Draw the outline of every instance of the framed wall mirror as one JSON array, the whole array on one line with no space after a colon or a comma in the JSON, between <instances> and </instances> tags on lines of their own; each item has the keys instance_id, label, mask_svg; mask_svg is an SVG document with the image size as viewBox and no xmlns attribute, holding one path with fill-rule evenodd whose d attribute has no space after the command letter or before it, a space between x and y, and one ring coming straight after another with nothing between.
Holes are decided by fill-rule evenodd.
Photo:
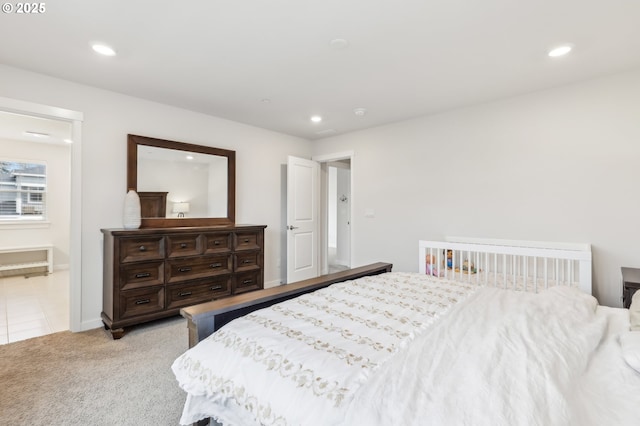
<instances>
[{"instance_id":1,"label":"framed wall mirror","mask_svg":"<svg viewBox=\"0 0 640 426\"><path fill-rule=\"evenodd\" d=\"M235 151L186 143L128 134L127 151L127 189L135 189L141 197L142 214L142 228L220 225L233 225L235 221Z\"/></svg>"}]
</instances>

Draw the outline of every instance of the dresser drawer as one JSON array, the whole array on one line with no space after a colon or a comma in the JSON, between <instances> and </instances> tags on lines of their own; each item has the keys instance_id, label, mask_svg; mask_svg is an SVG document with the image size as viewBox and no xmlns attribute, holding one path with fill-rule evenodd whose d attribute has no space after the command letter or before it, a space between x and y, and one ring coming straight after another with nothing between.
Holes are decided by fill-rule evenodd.
<instances>
[{"instance_id":1,"label":"dresser drawer","mask_svg":"<svg viewBox=\"0 0 640 426\"><path fill-rule=\"evenodd\" d=\"M163 236L152 236L148 237L121 238L119 244L120 261L123 263L148 260L164 259L165 253L165 245Z\"/></svg>"},{"instance_id":2,"label":"dresser drawer","mask_svg":"<svg viewBox=\"0 0 640 426\"><path fill-rule=\"evenodd\" d=\"M207 233L202 235L205 254L224 253L230 252L232 248L232 232L221 232L219 233Z\"/></svg>"},{"instance_id":3,"label":"dresser drawer","mask_svg":"<svg viewBox=\"0 0 640 426\"><path fill-rule=\"evenodd\" d=\"M262 242L258 232L236 232L235 237L234 246L236 251L247 250L260 250Z\"/></svg>"},{"instance_id":4,"label":"dresser drawer","mask_svg":"<svg viewBox=\"0 0 640 426\"><path fill-rule=\"evenodd\" d=\"M183 284L172 285L167 287L167 308L169 309L193 305L229 295L231 294L231 275L225 275L223 276L215 277L202 280L198 280Z\"/></svg>"},{"instance_id":5,"label":"dresser drawer","mask_svg":"<svg viewBox=\"0 0 640 426\"><path fill-rule=\"evenodd\" d=\"M181 259L172 259L167 261L166 274L166 283L172 283L201 278L231 273L233 268L231 254L227 255L218 255L204 256Z\"/></svg>"},{"instance_id":6,"label":"dresser drawer","mask_svg":"<svg viewBox=\"0 0 640 426\"><path fill-rule=\"evenodd\" d=\"M244 252L234 255L235 259L234 266L235 264L235 271L239 272L253 270L261 268L259 262L261 252L255 251L253 252Z\"/></svg>"},{"instance_id":7,"label":"dresser drawer","mask_svg":"<svg viewBox=\"0 0 640 426\"><path fill-rule=\"evenodd\" d=\"M237 294L249 291L260 289L263 287L261 270L255 270L255 271L239 273L235 275L233 291L233 294Z\"/></svg>"},{"instance_id":8,"label":"dresser drawer","mask_svg":"<svg viewBox=\"0 0 640 426\"><path fill-rule=\"evenodd\" d=\"M120 313L119 318L122 319L163 311L165 306L164 287L151 287L143 289L124 291L120 292L119 297L119 309Z\"/></svg>"},{"instance_id":9,"label":"dresser drawer","mask_svg":"<svg viewBox=\"0 0 640 426\"><path fill-rule=\"evenodd\" d=\"M120 270L120 290L127 290L164 284L164 261L155 261L153 262L149 262L128 264L124 264Z\"/></svg>"},{"instance_id":10,"label":"dresser drawer","mask_svg":"<svg viewBox=\"0 0 640 426\"><path fill-rule=\"evenodd\" d=\"M168 252L167 257L171 258L191 256L202 254L203 251L202 246L202 239L200 234L187 234L181 235L170 235L166 237L167 250Z\"/></svg>"}]
</instances>

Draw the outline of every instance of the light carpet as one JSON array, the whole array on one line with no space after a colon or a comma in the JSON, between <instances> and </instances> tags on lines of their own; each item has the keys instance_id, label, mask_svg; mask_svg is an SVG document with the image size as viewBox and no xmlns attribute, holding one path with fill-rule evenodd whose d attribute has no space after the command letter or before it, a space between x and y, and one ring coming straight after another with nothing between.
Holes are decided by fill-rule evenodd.
<instances>
[{"instance_id":1,"label":"light carpet","mask_svg":"<svg viewBox=\"0 0 640 426\"><path fill-rule=\"evenodd\" d=\"M0 346L0 425L10 425L178 425L186 395L178 386L170 367L173 361L189 347L186 319L176 317L130 328L121 340L113 340L108 332L101 328L79 333L63 332Z\"/></svg>"}]
</instances>

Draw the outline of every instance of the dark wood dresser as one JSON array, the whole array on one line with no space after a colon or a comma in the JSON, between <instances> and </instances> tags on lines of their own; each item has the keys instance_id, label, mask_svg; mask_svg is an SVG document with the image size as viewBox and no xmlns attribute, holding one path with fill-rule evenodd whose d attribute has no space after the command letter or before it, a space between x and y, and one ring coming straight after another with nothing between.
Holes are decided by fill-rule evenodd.
<instances>
[{"instance_id":1,"label":"dark wood dresser","mask_svg":"<svg viewBox=\"0 0 640 426\"><path fill-rule=\"evenodd\" d=\"M631 304L632 297L636 291L640 290L640 269L636 268L622 267L621 270L622 274L623 288L623 308L629 308Z\"/></svg>"},{"instance_id":2,"label":"dark wood dresser","mask_svg":"<svg viewBox=\"0 0 640 426\"><path fill-rule=\"evenodd\" d=\"M123 336L125 327L179 314L180 308L264 288L264 225L236 225L199 227L123 229L104 229L103 304L102 320L115 340Z\"/></svg>"}]
</instances>

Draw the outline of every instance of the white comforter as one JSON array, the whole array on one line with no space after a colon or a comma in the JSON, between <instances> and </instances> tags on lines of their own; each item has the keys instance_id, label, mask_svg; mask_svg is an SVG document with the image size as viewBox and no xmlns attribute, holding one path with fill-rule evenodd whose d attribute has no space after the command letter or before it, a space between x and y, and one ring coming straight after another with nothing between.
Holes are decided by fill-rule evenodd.
<instances>
[{"instance_id":1,"label":"white comforter","mask_svg":"<svg viewBox=\"0 0 640 426\"><path fill-rule=\"evenodd\" d=\"M344 418L346 409L359 389L373 374L453 306L476 290L476 286L438 280L420 274L391 273L338 284L256 312L231 322L177 359L172 367L181 387L189 394L181 422L186 425L210 414L227 425L249 425L254 424L287 425L339 424Z\"/></svg>"},{"instance_id":2,"label":"white comforter","mask_svg":"<svg viewBox=\"0 0 640 426\"><path fill-rule=\"evenodd\" d=\"M595 316L596 300L567 287L558 287L536 294L484 288L423 335L382 369L359 393L346 418L345 424L380 425L392 424L413 425L575 425L573 410L569 401L576 381L586 369L590 356L603 335L606 323L604 319Z\"/></svg>"},{"instance_id":3,"label":"white comforter","mask_svg":"<svg viewBox=\"0 0 640 426\"><path fill-rule=\"evenodd\" d=\"M228 425L560 425L584 424L589 401L575 388L581 384L591 356L605 334L606 319L596 315L596 300L571 288L553 288L536 295L492 288L480 288L433 279L421 275L392 273L381 278L369 278L333 287L235 321L176 360L172 368L189 397L181 421L186 424L209 415Z\"/></svg>"}]
</instances>

